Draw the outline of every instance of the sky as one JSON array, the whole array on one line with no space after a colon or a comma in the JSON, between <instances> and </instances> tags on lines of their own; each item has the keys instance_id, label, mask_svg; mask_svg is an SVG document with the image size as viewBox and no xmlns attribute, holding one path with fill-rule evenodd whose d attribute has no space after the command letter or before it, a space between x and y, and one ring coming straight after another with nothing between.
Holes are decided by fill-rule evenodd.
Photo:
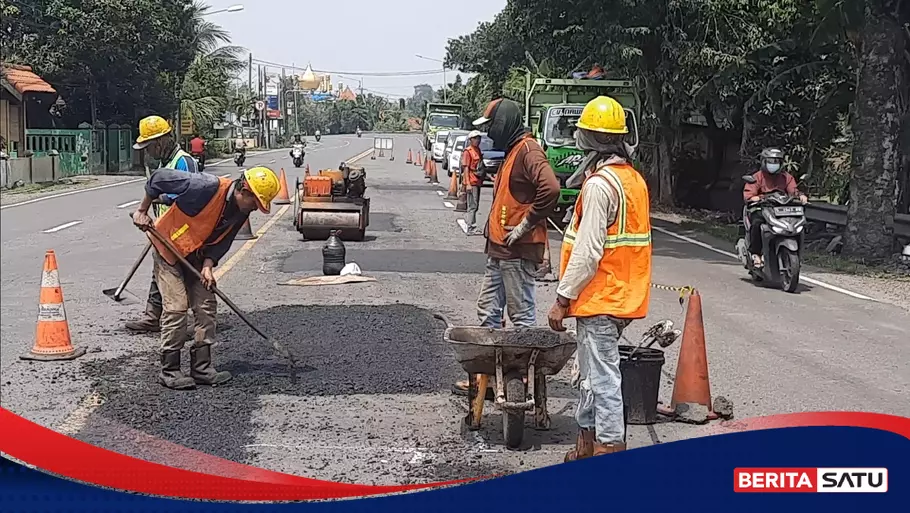
<instances>
[{"instance_id":1,"label":"sky","mask_svg":"<svg viewBox=\"0 0 910 513\"><path fill-rule=\"evenodd\" d=\"M354 89L359 86L358 79L362 79L364 88L369 92L401 96L411 96L415 84L428 83L437 88L443 84L442 63L421 59L416 54L435 59L443 60L448 39L472 32L480 22L489 21L505 6L507 0L457 0L453 2L436 2L412 0L206 0L212 11L240 4L244 6L244 11L212 14L209 19L230 31L233 44L247 48L256 59L305 68L308 63L316 70L350 72L342 77L332 72L333 87L340 81ZM373 72L389 72L439 69L437 74L406 77L368 77L349 73ZM454 81L456 71L446 70L446 80ZM255 81L256 63L253 68Z\"/></svg>"}]
</instances>

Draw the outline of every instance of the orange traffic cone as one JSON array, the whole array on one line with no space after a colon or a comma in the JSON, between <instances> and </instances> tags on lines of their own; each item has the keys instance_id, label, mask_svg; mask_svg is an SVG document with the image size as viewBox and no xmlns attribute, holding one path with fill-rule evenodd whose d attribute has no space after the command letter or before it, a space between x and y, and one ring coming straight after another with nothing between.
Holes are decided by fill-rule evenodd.
<instances>
[{"instance_id":1,"label":"orange traffic cone","mask_svg":"<svg viewBox=\"0 0 910 513\"><path fill-rule=\"evenodd\" d=\"M280 187L278 194L273 201L274 204L285 205L290 204L287 182L285 171L282 167L279 178Z\"/></svg>"},{"instance_id":2,"label":"orange traffic cone","mask_svg":"<svg viewBox=\"0 0 910 513\"><path fill-rule=\"evenodd\" d=\"M258 237L252 233L250 222L248 217L247 219L238 232L234 240L252 240Z\"/></svg>"},{"instance_id":3,"label":"orange traffic cone","mask_svg":"<svg viewBox=\"0 0 910 513\"><path fill-rule=\"evenodd\" d=\"M406 163L413 163L411 149L409 149L408 152L406 160Z\"/></svg>"},{"instance_id":4,"label":"orange traffic cone","mask_svg":"<svg viewBox=\"0 0 910 513\"><path fill-rule=\"evenodd\" d=\"M447 195L444 199L451 200L457 200L458 194L458 178L457 173L453 172L450 179L450 183Z\"/></svg>"},{"instance_id":5,"label":"orange traffic cone","mask_svg":"<svg viewBox=\"0 0 910 513\"><path fill-rule=\"evenodd\" d=\"M75 359L85 354L85 348L76 348L72 345L70 332L66 317L63 296L59 281L57 262L54 250L47 250L45 257L39 299L39 308L37 320L36 342L28 354L19 357L24 360L54 361Z\"/></svg>"},{"instance_id":6,"label":"orange traffic cone","mask_svg":"<svg viewBox=\"0 0 910 513\"><path fill-rule=\"evenodd\" d=\"M431 174L430 179L430 183L435 185L439 184L437 172L437 168L435 163L436 162L431 160L430 163Z\"/></svg>"},{"instance_id":7,"label":"orange traffic cone","mask_svg":"<svg viewBox=\"0 0 910 513\"><path fill-rule=\"evenodd\" d=\"M421 153L422 152L417 152L417 154L416 161L413 163L418 166L422 166Z\"/></svg>"},{"instance_id":8,"label":"orange traffic cone","mask_svg":"<svg viewBox=\"0 0 910 513\"><path fill-rule=\"evenodd\" d=\"M710 387L701 299L697 291L693 291L689 298L676 372L671 403L669 408L659 407L660 413L670 416L675 416L679 405L688 403L701 405L708 408L708 420L719 418L713 409Z\"/></svg>"},{"instance_id":9,"label":"orange traffic cone","mask_svg":"<svg viewBox=\"0 0 910 513\"><path fill-rule=\"evenodd\" d=\"M431 161L430 159L426 159L423 166L424 176L426 178L430 178L430 165Z\"/></svg>"}]
</instances>

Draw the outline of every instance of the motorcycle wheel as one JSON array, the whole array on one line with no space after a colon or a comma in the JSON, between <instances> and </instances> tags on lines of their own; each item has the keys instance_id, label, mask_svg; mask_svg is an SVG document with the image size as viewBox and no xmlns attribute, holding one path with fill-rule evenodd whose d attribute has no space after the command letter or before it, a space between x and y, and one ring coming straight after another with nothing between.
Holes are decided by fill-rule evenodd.
<instances>
[{"instance_id":1,"label":"motorcycle wheel","mask_svg":"<svg viewBox=\"0 0 910 513\"><path fill-rule=\"evenodd\" d=\"M800 262L799 255L786 248L780 248L778 255L780 273L781 287L785 292L791 293L795 292L799 284L800 266Z\"/></svg>"}]
</instances>

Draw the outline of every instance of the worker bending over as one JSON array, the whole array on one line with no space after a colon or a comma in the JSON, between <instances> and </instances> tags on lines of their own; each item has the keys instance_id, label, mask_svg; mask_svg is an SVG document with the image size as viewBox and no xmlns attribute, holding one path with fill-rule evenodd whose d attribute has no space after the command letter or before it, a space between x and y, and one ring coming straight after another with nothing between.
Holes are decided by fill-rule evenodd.
<instances>
[{"instance_id":1,"label":"worker bending over","mask_svg":"<svg viewBox=\"0 0 910 513\"><path fill-rule=\"evenodd\" d=\"M628 131L623 107L612 98L601 96L586 104L577 125L577 147L588 153L567 185L574 188L583 180L572 218L565 231L560 260L560 277L556 301L548 315L551 329L565 332L564 317L576 317L580 383L576 419L580 429L575 448L565 456L566 461L625 450L625 430L618 344L623 330L633 319L645 318L648 310L651 272L651 236L648 189L644 179L630 164L631 149L623 140Z\"/></svg>"},{"instance_id":2,"label":"worker bending over","mask_svg":"<svg viewBox=\"0 0 910 513\"><path fill-rule=\"evenodd\" d=\"M547 236L546 219L554 210L559 196L560 184L543 150L524 125L522 111L518 104L508 99L496 99L487 106L482 117L474 121L475 126L489 126L487 132L495 147L506 151L506 157L495 178L492 206L485 229L487 262L482 287L476 304L481 327L501 328L504 307L513 325L517 327L527 327L536 325L535 276L539 265L543 262ZM455 392L467 391L467 381L455 384Z\"/></svg>"},{"instance_id":3,"label":"worker bending over","mask_svg":"<svg viewBox=\"0 0 910 513\"><path fill-rule=\"evenodd\" d=\"M243 171L242 177L233 181L205 173L190 174L167 169L156 170L145 184L145 197L132 217L135 225L145 231L152 226L176 248L203 275L201 283L191 272L183 268L179 260L154 237L149 235L156 250L154 254L154 274L163 298L163 308L161 316L161 368L159 382L166 387L179 390L192 389L197 385L218 385L231 379L230 373L216 371L211 361L211 345L214 341L217 304L211 288L215 285L214 268L228 251L235 237L251 212L257 209L267 214L279 188L278 177L269 169L262 166ZM181 373L181 351L184 347L188 309L192 309L195 317L194 343L190 350L190 378ZM147 213L153 200L164 194L176 195L173 206L153 224Z\"/></svg>"},{"instance_id":4,"label":"worker bending over","mask_svg":"<svg viewBox=\"0 0 910 513\"><path fill-rule=\"evenodd\" d=\"M166 120L158 116L148 116L139 122L139 134L133 147L136 150L144 150L147 157L152 160L158 162L159 168L169 169L192 173L199 172L196 160L188 153L183 151L173 136L171 127ZM151 282L145 313L140 319L126 322L125 327L131 331L151 333L160 331L160 320L162 309L162 297L154 276ZM167 211L169 203L173 201L173 197L163 197L156 204L155 216L159 217Z\"/></svg>"}]
</instances>

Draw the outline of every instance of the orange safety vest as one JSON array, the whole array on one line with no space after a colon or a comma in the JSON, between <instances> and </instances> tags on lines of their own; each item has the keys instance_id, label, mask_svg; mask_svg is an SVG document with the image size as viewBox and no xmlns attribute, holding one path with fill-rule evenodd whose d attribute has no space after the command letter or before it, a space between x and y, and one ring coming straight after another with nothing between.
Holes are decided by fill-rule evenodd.
<instances>
[{"instance_id":1,"label":"orange safety vest","mask_svg":"<svg viewBox=\"0 0 910 513\"><path fill-rule=\"evenodd\" d=\"M190 216L184 213L175 202L155 223L155 228L162 236L167 237L184 258L204 246L207 240L215 229L221 217L226 204L227 196L234 181L220 177L218 189L206 206L195 216ZM176 265L178 260L175 255L153 236L148 235L150 240L164 260L171 265ZM231 230L226 230L213 244L220 242Z\"/></svg>"},{"instance_id":2,"label":"orange safety vest","mask_svg":"<svg viewBox=\"0 0 910 513\"><path fill-rule=\"evenodd\" d=\"M496 176L494 184L494 197L488 221L488 240L503 247L509 232L517 226L526 216L532 207L532 203L522 203L512 196L509 187L510 179L514 163L523 147L527 150L538 144L529 133L511 148ZM547 239L545 219L536 225L516 243L521 244L536 243L545 244Z\"/></svg>"},{"instance_id":3,"label":"orange safety vest","mask_svg":"<svg viewBox=\"0 0 910 513\"><path fill-rule=\"evenodd\" d=\"M649 214L649 197L646 182L634 168L627 164L601 165L586 181L594 178L606 180L618 193L619 202L616 219L608 229L603 255L595 274L576 299L570 301L567 317L589 317L603 315L624 319L639 319L647 316L650 293L651 269L651 228ZM578 194L572 219L566 229L561 250L560 279L563 277L571 255L583 211L582 194Z\"/></svg>"}]
</instances>

